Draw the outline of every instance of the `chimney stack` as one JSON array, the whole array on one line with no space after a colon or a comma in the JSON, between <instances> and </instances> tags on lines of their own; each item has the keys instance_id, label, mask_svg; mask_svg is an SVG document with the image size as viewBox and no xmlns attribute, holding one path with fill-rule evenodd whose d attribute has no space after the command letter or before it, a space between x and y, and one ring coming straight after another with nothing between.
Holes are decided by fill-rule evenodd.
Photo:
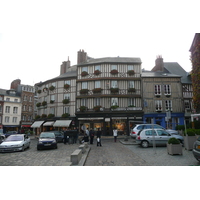
<instances>
[{"instance_id":1,"label":"chimney stack","mask_svg":"<svg viewBox=\"0 0 200 200\"><path fill-rule=\"evenodd\" d=\"M80 51L82 50L78 51L77 60L77 64L79 64L87 61L87 53L83 51L85 50Z\"/></svg>"},{"instance_id":2,"label":"chimney stack","mask_svg":"<svg viewBox=\"0 0 200 200\"><path fill-rule=\"evenodd\" d=\"M22 84L21 83L21 80L19 79L17 79L11 82L11 84L10 89L14 89L17 90L18 85Z\"/></svg>"},{"instance_id":3,"label":"chimney stack","mask_svg":"<svg viewBox=\"0 0 200 200\"><path fill-rule=\"evenodd\" d=\"M60 67L60 75L65 73L69 70L67 69L71 67L70 66L69 56L68 57L68 61L64 61Z\"/></svg>"},{"instance_id":4,"label":"chimney stack","mask_svg":"<svg viewBox=\"0 0 200 200\"><path fill-rule=\"evenodd\" d=\"M164 66L163 59L161 55L158 55L155 61L155 67L150 71L155 71L153 72L158 71L159 71L163 72L164 70Z\"/></svg>"}]
</instances>

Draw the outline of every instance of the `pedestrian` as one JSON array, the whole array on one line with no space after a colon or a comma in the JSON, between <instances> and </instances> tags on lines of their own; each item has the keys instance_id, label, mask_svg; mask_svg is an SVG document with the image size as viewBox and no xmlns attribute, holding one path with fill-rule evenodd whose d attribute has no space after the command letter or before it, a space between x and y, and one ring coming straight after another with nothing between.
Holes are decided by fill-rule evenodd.
<instances>
[{"instance_id":1,"label":"pedestrian","mask_svg":"<svg viewBox=\"0 0 200 200\"><path fill-rule=\"evenodd\" d=\"M102 146L101 143L101 136L102 132L101 132L100 128L98 128L97 133L97 146Z\"/></svg>"},{"instance_id":2,"label":"pedestrian","mask_svg":"<svg viewBox=\"0 0 200 200\"><path fill-rule=\"evenodd\" d=\"M78 135L78 128L74 127L73 141L73 143L77 144L75 143L77 143Z\"/></svg>"},{"instance_id":3,"label":"pedestrian","mask_svg":"<svg viewBox=\"0 0 200 200\"><path fill-rule=\"evenodd\" d=\"M62 143L66 144L67 142L67 133L66 128L63 128L64 136L64 142Z\"/></svg>"},{"instance_id":4,"label":"pedestrian","mask_svg":"<svg viewBox=\"0 0 200 200\"><path fill-rule=\"evenodd\" d=\"M89 138L89 129L87 128L85 133L86 133Z\"/></svg>"},{"instance_id":5,"label":"pedestrian","mask_svg":"<svg viewBox=\"0 0 200 200\"><path fill-rule=\"evenodd\" d=\"M115 143L117 140L118 131L116 127L115 127L113 131L114 141Z\"/></svg>"},{"instance_id":6,"label":"pedestrian","mask_svg":"<svg viewBox=\"0 0 200 200\"><path fill-rule=\"evenodd\" d=\"M82 143L87 142L89 142L89 138L87 134L85 133L83 138Z\"/></svg>"},{"instance_id":7,"label":"pedestrian","mask_svg":"<svg viewBox=\"0 0 200 200\"><path fill-rule=\"evenodd\" d=\"M94 131L91 127L89 134L90 138L90 144L93 144L94 135Z\"/></svg>"}]
</instances>

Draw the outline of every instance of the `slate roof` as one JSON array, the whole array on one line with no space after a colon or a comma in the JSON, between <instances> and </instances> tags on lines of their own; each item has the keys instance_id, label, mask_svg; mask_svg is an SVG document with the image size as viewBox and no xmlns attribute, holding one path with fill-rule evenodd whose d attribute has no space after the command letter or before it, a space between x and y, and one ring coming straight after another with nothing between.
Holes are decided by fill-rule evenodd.
<instances>
[{"instance_id":1,"label":"slate roof","mask_svg":"<svg viewBox=\"0 0 200 200\"><path fill-rule=\"evenodd\" d=\"M133 63L137 63L141 64L142 63L140 58L136 57L106 57L102 58L98 58L94 59L95 58L90 58L85 62L78 64L79 65L93 64L108 63L128 63L126 64L131 63L129 64Z\"/></svg>"},{"instance_id":2,"label":"slate roof","mask_svg":"<svg viewBox=\"0 0 200 200\"><path fill-rule=\"evenodd\" d=\"M174 74L163 72L159 72L161 71L157 72L147 71L142 71L142 73L141 77L182 77L179 75Z\"/></svg>"}]
</instances>

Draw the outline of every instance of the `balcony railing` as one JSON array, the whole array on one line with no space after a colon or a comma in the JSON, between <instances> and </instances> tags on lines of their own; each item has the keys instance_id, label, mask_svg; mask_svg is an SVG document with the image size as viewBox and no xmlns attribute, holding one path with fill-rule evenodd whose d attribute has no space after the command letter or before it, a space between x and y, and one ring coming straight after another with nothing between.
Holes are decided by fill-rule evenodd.
<instances>
[{"instance_id":1,"label":"balcony railing","mask_svg":"<svg viewBox=\"0 0 200 200\"><path fill-rule=\"evenodd\" d=\"M119 107L115 109L107 108L103 107L102 106L98 112L110 112L123 111L123 112L126 111L142 111L142 107ZM98 111L96 111L92 108L90 109L88 108L84 111L82 112L96 112ZM78 107L77 112L81 112L79 108Z\"/></svg>"}]
</instances>

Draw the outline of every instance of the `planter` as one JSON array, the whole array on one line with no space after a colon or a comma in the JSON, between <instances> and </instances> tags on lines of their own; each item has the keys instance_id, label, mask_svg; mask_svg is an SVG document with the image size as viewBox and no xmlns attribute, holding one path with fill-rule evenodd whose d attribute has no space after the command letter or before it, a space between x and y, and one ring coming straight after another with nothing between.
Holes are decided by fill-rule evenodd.
<instances>
[{"instance_id":1,"label":"planter","mask_svg":"<svg viewBox=\"0 0 200 200\"><path fill-rule=\"evenodd\" d=\"M177 154L182 155L182 144L181 143L179 144L168 144L167 142L167 148L168 154L172 155L176 155Z\"/></svg>"},{"instance_id":2,"label":"planter","mask_svg":"<svg viewBox=\"0 0 200 200\"><path fill-rule=\"evenodd\" d=\"M36 106L39 107L41 106L41 103L37 103Z\"/></svg>"},{"instance_id":3,"label":"planter","mask_svg":"<svg viewBox=\"0 0 200 200\"><path fill-rule=\"evenodd\" d=\"M165 97L169 98L171 95L165 95Z\"/></svg>"},{"instance_id":4,"label":"planter","mask_svg":"<svg viewBox=\"0 0 200 200\"><path fill-rule=\"evenodd\" d=\"M110 73L113 75L117 75L118 74L118 70L114 69L115 70L111 70Z\"/></svg>"},{"instance_id":5,"label":"planter","mask_svg":"<svg viewBox=\"0 0 200 200\"><path fill-rule=\"evenodd\" d=\"M46 100L45 102L44 100L42 103L42 106L46 106L47 104Z\"/></svg>"},{"instance_id":6,"label":"planter","mask_svg":"<svg viewBox=\"0 0 200 200\"><path fill-rule=\"evenodd\" d=\"M101 71L97 70L95 70L94 73L94 75L100 75L101 73Z\"/></svg>"},{"instance_id":7,"label":"planter","mask_svg":"<svg viewBox=\"0 0 200 200\"><path fill-rule=\"evenodd\" d=\"M71 115L68 113L64 113L63 115L62 113L62 118L67 118Z\"/></svg>"},{"instance_id":8,"label":"planter","mask_svg":"<svg viewBox=\"0 0 200 200\"><path fill-rule=\"evenodd\" d=\"M99 112L101 107L102 106L96 106L92 109L96 112Z\"/></svg>"},{"instance_id":9,"label":"planter","mask_svg":"<svg viewBox=\"0 0 200 200\"><path fill-rule=\"evenodd\" d=\"M117 105L113 105L115 106L111 106L110 109L113 110L117 109L119 106Z\"/></svg>"},{"instance_id":10,"label":"planter","mask_svg":"<svg viewBox=\"0 0 200 200\"><path fill-rule=\"evenodd\" d=\"M50 100L50 104L53 104L54 102L54 100Z\"/></svg>"},{"instance_id":11,"label":"planter","mask_svg":"<svg viewBox=\"0 0 200 200\"><path fill-rule=\"evenodd\" d=\"M135 71L134 70L130 70L126 73L129 75L135 75Z\"/></svg>"},{"instance_id":12,"label":"planter","mask_svg":"<svg viewBox=\"0 0 200 200\"><path fill-rule=\"evenodd\" d=\"M101 93L102 89L100 88L96 88L92 90L94 94L95 93Z\"/></svg>"},{"instance_id":13,"label":"planter","mask_svg":"<svg viewBox=\"0 0 200 200\"><path fill-rule=\"evenodd\" d=\"M81 112L83 112L88 108L85 106L81 106L80 109Z\"/></svg>"},{"instance_id":14,"label":"planter","mask_svg":"<svg viewBox=\"0 0 200 200\"><path fill-rule=\"evenodd\" d=\"M88 75L88 72L84 71L81 73L82 78L83 77L84 77Z\"/></svg>"},{"instance_id":15,"label":"planter","mask_svg":"<svg viewBox=\"0 0 200 200\"><path fill-rule=\"evenodd\" d=\"M49 87L50 92L51 91L55 90L55 87L53 85Z\"/></svg>"},{"instance_id":16,"label":"planter","mask_svg":"<svg viewBox=\"0 0 200 200\"><path fill-rule=\"evenodd\" d=\"M160 95L155 95L155 97L159 98L160 97L162 96Z\"/></svg>"},{"instance_id":17,"label":"planter","mask_svg":"<svg viewBox=\"0 0 200 200\"><path fill-rule=\"evenodd\" d=\"M43 92L46 92L44 93L48 92L48 88L46 86L43 90Z\"/></svg>"},{"instance_id":18,"label":"planter","mask_svg":"<svg viewBox=\"0 0 200 200\"><path fill-rule=\"evenodd\" d=\"M89 90L87 89L81 89L80 92L80 94L87 94Z\"/></svg>"},{"instance_id":19,"label":"planter","mask_svg":"<svg viewBox=\"0 0 200 200\"><path fill-rule=\"evenodd\" d=\"M197 137L195 136L190 136L186 135L185 137L184 135L184 146L186 150L192 150L193 149L193 145L196 140Z\"/></svg>"},{"instance_id":20,"label":"planter","mask_svg":"<svg viewBox=\"0 0 200 200\"><path fill-rule=\"evenodd\" d=\"M41 92L41 90L38 90L37 93L40 94Z\"/></svg>"},{"instance_id":21,"label":"planter","mask_svg":"<svg viewBox=\"0 0 200 200\"><path fill-rule=\"evenodd\" d=\"M119 92L119 88L110 88L111 93L118 93Z\"/></svg>"},{"instance_id":22,"label":"planter","mask_svg":"<svg viewBox=\"0 0 200 200\"><path fill-rule=\"evenodd\" d=\"M69 84L65 84L64 87L65 89L69 89L70 85Z\"/></svg>"},{"instance_id":23,"label":"planter","mask_svg":"<svg viewBox=\"0 0 200 200\"><path fill-rule=\"evenodd\" d=\"M136 92L136 89L134 88L130 88L129 87L128 92Z\"/></svg>"},{"instance_id":24,"label":"planter","mask_svg":"<svg viewBox=\"0 0 200 200\"><path fill-rule=\"evenodd\" d=\"M67 104L71 101L69 99L65 99L61 102L64 104Z\"/></svg>"}]
</instances>

